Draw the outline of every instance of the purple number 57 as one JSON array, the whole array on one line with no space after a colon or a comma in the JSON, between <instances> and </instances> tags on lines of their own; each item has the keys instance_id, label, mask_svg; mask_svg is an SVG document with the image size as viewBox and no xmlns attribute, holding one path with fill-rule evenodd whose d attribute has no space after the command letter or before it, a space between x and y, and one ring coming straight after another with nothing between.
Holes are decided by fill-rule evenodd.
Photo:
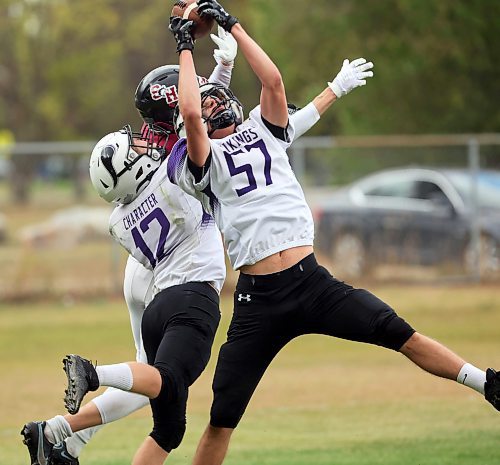
<instances>
[{"instance_id":1,"label":"purple number 57","mask_svg":"<svg viewBox=\"0 0 500 465\"><path fill-rule=\"evenodd\" d=\"M235 190L238 196L242 196L258 188L251 164L247 163L240 166L235 165L232 157L246 152L242 149L231 153L224 152L224 154L231 176L234 176L241 173L246 173L249 185ZM255 143L243 146L247 153L248 152L255 148L261 151L265 159L264 168L264 173L266 181L266 186L272 184L271 171L271 157L263 140L259 139Z\"/></svg>"}]
</instances>

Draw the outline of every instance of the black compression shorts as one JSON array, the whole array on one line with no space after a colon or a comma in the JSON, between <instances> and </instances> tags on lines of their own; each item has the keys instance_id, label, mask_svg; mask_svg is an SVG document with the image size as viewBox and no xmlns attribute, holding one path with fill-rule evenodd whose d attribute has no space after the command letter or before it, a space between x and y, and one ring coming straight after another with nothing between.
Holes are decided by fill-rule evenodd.
<instances>
[{"instance_id":1,"label":"black compression shorts","mask_svg":"<svg viewBox=\"0 0 500 465\"><path fill-rule=\"evenodd\" d=\"M190 282L184 284L173 286L159 292L145 310L142 321L142 337L149 364L155 366L160 372L163 382L162 389L158 398L150 400L153 413L154 427L151 437L167 452L178 446L184 433L186 420L186 406L189 386L198 378L208 363L214 338L220 319L218 294L209 284L201 282Z\"/></svg>"},{"instance_id":2,"label":"black compression shorts","mask_svg":"<svg viewBox=\"0 0 500 465\"><path fill-rule=\"evenodd\" d=\"M286 344L297 336L308 334L324 334L349 340L375 344L398 351L415 331L385 303L364 289L356 289L336 279L324 268L318 265L313 254L292 267L279 273L261 276L240 275L234 296L234 314L228 331L227 342L221 347L213 384L214 398L211 413L211 425L219 427L235 428L238 423L258 383L271 361Z\"/></svg>"}]
</instances>

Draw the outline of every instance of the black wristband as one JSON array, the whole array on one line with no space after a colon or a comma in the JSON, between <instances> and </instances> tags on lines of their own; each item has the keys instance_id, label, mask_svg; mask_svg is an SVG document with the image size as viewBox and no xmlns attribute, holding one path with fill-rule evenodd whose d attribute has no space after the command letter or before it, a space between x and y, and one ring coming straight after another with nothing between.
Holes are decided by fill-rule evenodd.
<instances>
[{"instance_id":1,"label":"black wristband","mask_svg":"<svg viewBox=\"0 0 500 465\"><path fill-rule=\"evenodd\" d=\"M179 54L184 50L188 50L192 52L194 51L194 43L192 42L182 42L177 44L177 53Z\"/></svg>"},{"instance_id":2,"label":"black wristband","mask_svg":"<svg viewBox=\"0 0 500 465\"><path fill-rule=\"evenodd\" d=\"M225 25L225 30L230 33L233 26L239 22L239 21L236 17L232 16L227 20L227 21Z\"/></svg>"}]
</instances>

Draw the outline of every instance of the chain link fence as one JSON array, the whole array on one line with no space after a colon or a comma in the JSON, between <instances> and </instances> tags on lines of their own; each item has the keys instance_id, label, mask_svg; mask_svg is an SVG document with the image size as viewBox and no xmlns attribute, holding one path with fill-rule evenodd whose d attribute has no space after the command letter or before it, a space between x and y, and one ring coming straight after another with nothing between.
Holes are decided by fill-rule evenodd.
<instances>
[{"instance_id":1,"label":"chain link fence","mask_svg":"<svg viewBox=\"0 0 500 465\"><path fill-rule=\"evenodd\" d=\"M499 265L500 221L496 220L500 210L500 205L485 212L480 203L482 172L500 173L500 134L473 135L376 136L372 137L303 137L293 144L289 153L292 166L303 187L317 222L317 253L340 277L344 276L355 283L368 279L434 282L455 280L474 281L498 279L498 272L482 270L482 260L488 259L490 268ZM0 147L0 299L40 298L57 296L68 301L82 295L120 294L126 254L107 236L107 221L111 208L95 195L88 179L88 158L94 142L56 142L22 143ZM334 254L335 240L341 235L345 239L346 227L341 228L333 221L329 229L319 223L333 207L339 189L367 176L399 168L407 172L416 168L428 170L454 169L465 172L469 181L465 233L468 243L467 252L451 247L449 260L436 261L428 260L415 242L415 235L404 229L410 223L414 233L426 220L431 226L447 222L436 216L426 219L420 210L431 209L417 204L415 196L406 199L408 209L399 224L395 214L391 218L391 236L386 238L387 230L374 220L371 224L370 239L365 235L359 235L360 242L356 245L354 233L341 255ZM366 253L369 244L362 241L367 241L378 250L370 265L357 274L351 272L354 264L367 259L356 255L356 247ZM348 194L342 213L332 215L349 223L356 214L356 205L350 207ZM396 245L396 237L403 237L409 250L388 247L384 252L382 244ZM387 197L378 200L378 214L395 200ZM374 215L366 201L362 213L366 219ZM492 177L490 195L500 192L500 187ZM420 209L412 222L408 218L415 205ZM452 219L461 212L449 212L449 225L453 230ZM399 212L405 212L405 199L400 199ZM486 222L488 226L488 243L484 243ZM234 277L231 273L227 287L233 286ZM457 260L458 253L469 255ZM395 232L400 225L402 230L398 236ZM454 239L451 233L446 243Z\"/></svg>"}]
</instances>

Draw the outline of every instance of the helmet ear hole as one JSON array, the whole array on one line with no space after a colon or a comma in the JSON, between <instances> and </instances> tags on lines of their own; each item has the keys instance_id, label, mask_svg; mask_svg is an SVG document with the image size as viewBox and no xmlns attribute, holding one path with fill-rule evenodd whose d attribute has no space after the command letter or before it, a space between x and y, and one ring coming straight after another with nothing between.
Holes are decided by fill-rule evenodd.
<instances>
[{"instance_id":1,"label":"helmet ear hole","mask_svg":"<svg viewBox=\"0 0 500 465\"><path fill-rule=\"evenodd\" d=\"M109 134L101 139L93 149L90 161L90 175L93 186L101 197L108 202L125 204L134 200L150 182L162 161L161 155L151 141L133 132L128 125L122 130Z\"/></svg>"}]
</instances>

